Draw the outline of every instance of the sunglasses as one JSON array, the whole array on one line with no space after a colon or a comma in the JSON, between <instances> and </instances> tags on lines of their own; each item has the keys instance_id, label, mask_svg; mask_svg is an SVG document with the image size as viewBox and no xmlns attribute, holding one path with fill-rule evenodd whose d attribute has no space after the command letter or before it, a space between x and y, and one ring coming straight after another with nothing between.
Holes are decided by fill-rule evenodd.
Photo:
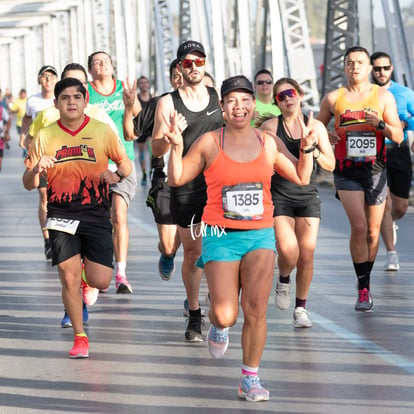
<instances>
[{"instance_id":1,"label":"sunglasses","mask_svg":"<svg viewBox=\"0 0 414 414\"><path fill-rule=\"evenodd\" d=\"M186 69L192 68L193 64L194 63L196 67L203 67L205 64L205 59L201 59L199 58L197 59L183 59L181 62L182 67Z\"/></svg>"},{"instance_id":2,"label":"sunglasses","mask_svg":"<svg viewBox=\"0 0 414 414\"><path fill-rule=\"evenodd\" d=\"M381 70L388 71L391 69L391 65L386 65L388 66L374 66L373 69L375 72L381 72Z\"/></svg>"},{"instance_id":3,"label":"sunglasses","mask_svg":"<svg viewBox=\"0 0 414 414\"><path fill-rule=\"evenodd\" d=\"M271 80L259 80L255 83L258 85L262 85L267 84L265 85L270 85L274 82Z\"/></svg>"},{"instance_id":4,"label":"sunglasses","mask_svg":"<svg viewBox=\"0 0 414 414\"><path fill-rule=\"evenodd\" d=\"M51 80L56 79L56 76L54 75L42 75L41 78L46 80L47 81Z\"/></svg>"},{"instance_id":5,"label":"sunglasses","mask_svg":"<svg viewBox=\"0 0 414 414\"><path fill-rule=\"evenodd\" d=\"M287 98L285 97L290 97L290 98L298 96L298 91L297 93L296 89L292 88L293 89L288 89L280 92L276 94L276 99L278 102L282 102Z\"/></svg>"}]
</instances>

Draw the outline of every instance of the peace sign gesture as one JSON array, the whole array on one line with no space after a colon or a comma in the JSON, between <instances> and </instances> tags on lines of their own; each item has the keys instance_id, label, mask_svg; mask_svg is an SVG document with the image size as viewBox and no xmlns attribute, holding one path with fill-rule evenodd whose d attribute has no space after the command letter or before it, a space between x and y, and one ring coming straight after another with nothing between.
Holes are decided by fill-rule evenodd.
<instances>
[{"instance_id":1,"label":"peace sign gesture","mask_svg":"<svg viewBox=\"0 0 414 414\"><path fill-rule=\"evenodd\" d=\"M301 115L298 116L297 119L301 128L302 133L301 146L302 149L307 148L311 148L311 147L315 148L317 144L317 137L316 137L312 128L313 118L313 113L312 110L309 114L307 125L306 126Z\"/></svg>"},{"instance_id":2,"label":"peace sign gesture","mask_svg":"<svg viewBox=\"0 0 414 414\"><path fill-rule=\"evenodd\" d=\"M136 79L131 83L128 77L127 77L125 82L123 82L123 92L122 94L125 107L131 109L136 105L138 100L137 97L137 81Z\"/></svg>"}]
</instances>

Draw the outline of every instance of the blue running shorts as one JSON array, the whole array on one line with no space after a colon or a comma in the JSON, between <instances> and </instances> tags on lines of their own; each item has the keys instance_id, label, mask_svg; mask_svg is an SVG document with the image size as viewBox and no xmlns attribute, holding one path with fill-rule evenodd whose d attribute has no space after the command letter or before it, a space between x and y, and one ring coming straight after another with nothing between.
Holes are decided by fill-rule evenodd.
<instances>
[{"instance_id":1,"label":"blue running shorts","mask_svg":"<svg viewBox=\"0 0 414 414\"><path fill-rule=\"evenodd\" d=\"M245 255L251 251L259 249L268 249L276 252L274 231L273 227L269 228L254 230L231 230L222 228L215 226L206 225L203 229L202 236L202 261L204 264L210 261L240 261Z\"/></svg>"}]
</instances>

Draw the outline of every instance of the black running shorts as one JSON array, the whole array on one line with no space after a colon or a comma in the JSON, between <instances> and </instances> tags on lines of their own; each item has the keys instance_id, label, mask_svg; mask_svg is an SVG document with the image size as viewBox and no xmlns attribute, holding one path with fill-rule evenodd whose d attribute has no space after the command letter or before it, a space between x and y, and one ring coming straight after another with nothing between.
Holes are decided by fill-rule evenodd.
<instances>
[{"instance_id":1,"label":"black running shorts","mask_svg":"<svg viewBox=\"0 0 414 414\"><path fill-rule=\"evenodd\" d=\"M153 213L155 222L162 225L163 224L170 225L175 224L170 211L170 188L167 183L165 177L153 179L151 183L151 187L148 193L146 201L146 205L151 208Z\"/></svg>"},{"instance_id":2,"label":"black running shorts","mask_svg":"<svg viewBox=\"0 0 414 414\"><path fill-rule=\"evenodd\" d=\"M52 265L56 265L78 254L86 258L91 261L108 267L113 268L113 253L112 230L112 226L109 220L103 221L104 222L94 223L82 221L80 222L75 235L72 235L64 232L53 230L49 230L49 237L51 242L52 252Z\"/></svg>"},{"instance_id":3,"label":"black running shorts","mask_svg":"<svg viewBox=\"0 0 414 414\"><path fill-rule=\"evenodd\" d=\"M387 175L387 181L391 193L398 197L408 199L410 191L412 176L411 154L407 143L405 142L399 146L395 144L387 145L386 161Z\"/></svg>"},{"instance_id":4,"label":"black running shorts","mask_svg":"<svg viewBox=\"0 0 414 414\"><path fill-rule=\"evenodd\" d=\"M190 194L178 195L173 192L171 193L170 204L170 211L173 219L176 224L184 228L189 228L193 224L200 223L205 205L207 200L207 193L203 191Z\"/></svg>"}]
</instances>

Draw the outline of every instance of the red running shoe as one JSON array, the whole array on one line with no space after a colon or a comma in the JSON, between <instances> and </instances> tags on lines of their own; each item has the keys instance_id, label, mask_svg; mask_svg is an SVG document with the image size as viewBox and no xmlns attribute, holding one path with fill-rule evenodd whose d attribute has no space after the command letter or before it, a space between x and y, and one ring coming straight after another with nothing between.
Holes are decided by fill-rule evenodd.
<instances>
[{"instance_id":1,"label":"red running shoe","mask_svg":"<svg viewBox=\"0 0 414 414\"><path fill-rule=\"evenodd\" d=\"M89 343L88 338L87 336L83 336L75 335L74 343L72 348L69 353L69 357L74 359L79 358L88 358L88 353Z\"/></svg>"},{"instance_id":2,"label":"red running shoe","mask_svg":"<svg viewBox=\"0 0 414 414\"><path fill-rule=\"evenodd\" d=\"M82 278L81 286L81 290L83 301L84 303L89 306L94 305L97 300L99 293L99 289L91 287L86 283L83 276ZM83 275L84 277L84 269L83 271Z\"/></svg>"}]
</instances>

